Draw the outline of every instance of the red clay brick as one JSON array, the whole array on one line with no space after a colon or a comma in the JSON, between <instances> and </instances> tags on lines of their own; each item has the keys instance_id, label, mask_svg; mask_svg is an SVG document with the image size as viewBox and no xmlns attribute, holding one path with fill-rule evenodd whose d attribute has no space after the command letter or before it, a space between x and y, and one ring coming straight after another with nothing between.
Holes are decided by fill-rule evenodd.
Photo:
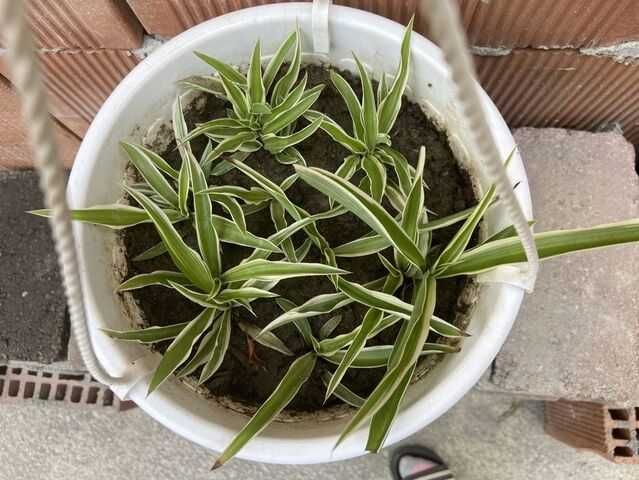
<instances>
[{"instance_id":1,"label":"red clay brick","mask_svg":"<svg viewBox=\"0 0 639 480\"><path fill-rule=\"evenodd\" d=\"M40 52L40 58L46 84L50 94L51 113L61 122L77 135L82 137L96 113L115 87L122 79L137 63L137 59L131 52L124 50L66 50L58 52ZM8 76L7 68L0 55L0 74Z\"/></svg>"},{"instance_id":2,"label":"red clay brick","mask_svg":"<svg viewBox=\"0 0 639 480\"><path fill-rule=\"evenodd\" d=\"M563 442L576 448L591 450L616 463L633 464L639 464L639 433L636 415L639 409L626 406L605 405L596 403L582 402L558 401L554 402L545 402L545 432Z\"/></svg>"},{"instance_id":3,"label":"red clay brick","mask_svg":"<svg viewBox=\"0 0 639 480\"><path fill-rule=\"evenodd\" d=\"M617 63L611 58L582 55L573 50L549 51L524 49L514 51L508 56L476 56L478 76L482 85L492 98L510 126L558 127L585 130L597 130L617 123L622 126L625 135L632 143L639 143L639 65Z\"/></svg>"},{"instance_id":4,"label":"red clay brick","mask_svg":"<svg viewBox=\"0 0 639 480\"><path fill-rule=\"evenodd\" d=\"M634 0L552 0L458 0L471 45L515 48L536 47L587 47L639 40L639 3ZM251 6L272 3L277 0L127 0L147 32L167 36L173 36L201 22L231 11ZM373 12L404 24L416 10L419 0L335 0L334 4L350 6ZM417 31L425 33L422 19L418 18L415 26ZM563 20L570 18L570 23Z\"/></svg>"},{"instance_id":5,"label":"red clay brick","mask_svg":"<svg viewBox=\"0 0 639 480\"><path fill-rule=\"evenodd\" d=\"M143 33L142 27L124 0L29 0L28 5L29 21L35 34L35 41L39 47L50 49L57 48L74 48L93 49L97 48L130 49L137 48L141 45Z\"/></svg>"},{"instance_id":6,"label":"red clay brick","mask_svg":"<svg viewBox=\"0 0 639 480\"><path fill-rule=\"evenodd\" d=\"M21 120L19 99L6 80L0 78L0 169L16 169L33 168L33 161L26 134L23 128ZM80 143L80 139L54 120L52 124L55 129L60 155L65 165L70 168Z\"/></svg>"}]
</instances>

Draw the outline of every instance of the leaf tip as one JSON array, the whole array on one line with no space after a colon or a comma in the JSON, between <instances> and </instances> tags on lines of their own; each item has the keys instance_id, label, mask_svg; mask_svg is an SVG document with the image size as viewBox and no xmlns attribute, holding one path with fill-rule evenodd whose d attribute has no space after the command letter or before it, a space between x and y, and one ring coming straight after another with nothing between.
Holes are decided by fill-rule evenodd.
<instances>
[{"instance_id":1,"label":"leaf tip","mask_svg":"<svg viewBox=\"0 0 639 480\"><path fill-rule=\"evenodd\" d=\"M210 469L210 471L213 471L223 466L224 463L219 460L219 459L215 461L215 462Z\"/></svg>"}]
</instances>

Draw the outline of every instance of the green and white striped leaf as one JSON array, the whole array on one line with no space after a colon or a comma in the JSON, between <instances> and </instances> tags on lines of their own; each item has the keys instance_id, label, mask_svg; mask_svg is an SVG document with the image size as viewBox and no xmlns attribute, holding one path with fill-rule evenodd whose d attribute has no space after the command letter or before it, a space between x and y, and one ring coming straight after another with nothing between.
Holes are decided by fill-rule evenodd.
<instances>
[{"instance_id":1,"label":"green and white striped leaf","mask_svg":"<svg viewBox=\"0 0 639 480\"><path fill-rule=\"evenodd\" d=\"M391 246L391 242L386 238L376 234L373 231L373 233L363 237L334 248L334 252L337 257L358 257L371 255L382 251Z\"/></svg>"},{"instance_id":2,"label":"green and white striped leaf","mask_svg":"<svg viewBox=\"0 0 639 480\"><path fill-rule=\"evenodd\" d=\"M235 152L241 149L244 144L249 144L257 139L257 137L255 133L251 131L247 132L241 132L220 142L204 160L202 165L203 167L207 166L224 154L226 153ZM215 175L214 171L210 172Z\"/></svg>"},{"instance_id":3,"label":"green and white striped leaf","mask_svg":"<svg viewBox=\"0 0 639 480\"><path fill-rule=\"evenodd\" d=\"M402 213L402 227L413 240L417 239L419 223L423 215L424 205L423 180L423 174L425 159L425 148L422 146L420 150L416 173L414 177L410 192L407 197L405 207Z\"/></svg>"},{"instance_id":4,"label":"green and white striped leaf","mask_svg":"<svg viewBox=\"0 0 639 480\"><path fill-rule=\"evenodd\" d=\"M221 303L216 300L210 293L204 293L196 291L183 285L179 284L175 282L168 281L169 285L175 290L190 301L199 305L206 308L217 308L221 307Z\"/></svg>"},{"instance_id":5,"label":"green and white striped leaf","mask_svg":"<svg viewBox=\"0 0 639 480\"><path fill-rule=\"evenodd\" d=\"M257 259L236 266L223 273L222 278L224 282L230 282L248 280L281 280L289 278L324 275L337 275L347 273L347 271L327 265L316 263L294 263L282 261L272 261Z\"/></svg>"},{"instance_id":6,"label":"green and white striped leaf","mask_svg":"<svg viewBox=\"0 0 639 480\"><path fill-rule=\"evenodd\" d=\"M284 136L279 136L272 134L263 135L262 139L265 149L271 153L276 154L283 152L284 150L297 144L305 140L315 133L322 123L322 119L317 119L305 127L290 135Z\"/></svg>"},{"instance_id":7,"label":"green and white striped leaf","mask_svg":"<svg viewBox=\"0 0 639 480\"><path fill-rule=\"evenodd\" d=\"M263 332L269 331L301 318L307 318L324 314L330 313L353 302L345 293L337 292L339 293L324 294L318 295L310 299L303 304L287 311L275 319L262 329ZM367 284L369 288L381 287L384 281L383 277Z\"/></svg>"},{"instance_id":8,"label":"green and white striped leaf","mask_svg":"<svg viewBox=\"0 0 639 480\"><path fill-rule=\"evenodd\" d=\"M451 263L458 259L460 255L464 252L470 240L475 229L483 217L485 213L494 200L496 193L496 189L493 185L484 195L479 203L475 208L472 214L467 219L441 253L438 258L435 264L436 269L438 265Z\"/></svg>"},{"instance_id":9,"label":"green and white striped leaf","mask_svg":"<svg viewBox=\"0 0 639 480\"><path fill-rule=\"evenodd\" d=\"M152 219L144 209L122 204L112 204L110 205L98 205L87 208L71 210L71 216L72 220L93 224L117 230L144 223L151 223ZM164 209L160 209L164 214L170 223L174 223L184 220L186 217L176 210ZM38 216L49 218L52 214L50 209L31 210L28 213Z\"/></svg>"},{"instance_id":10,"label":"green and white striped leaf","mask_svg":"<svg viewBox=\"0 0 639 480\"><path fill-rule=\"evenodd\" d=\"M365 400L365 399L356 394L342 384L340 384L334 389L333 395L347 404L356 408L358 408L362 406ZM322 380L326 387L328 386L331 376L326 370L322 375Z\"/></svg>"},{"instance_id":11,"label":"green and white striped leaf","mask_svg":"<svg viewBox=\"0 0 639 480\"><path fill-rule=\"evenodd\" d=\"M416 367L416 363L404 376L402 380L389 399L383 406L372 418L369 428L366 450L372 452L378 452L383 445L387 437L391 427L398 413L407 389L413 376Z\"/></svg>"},{"instance_id":12,"label":"green and white striped leaf","mask_svg":"<svg viewBox=\"0 0 639 480\"><path fill-rule=\"evenodd\" d=\"M295 44L298 38L298 32L296 31L291 33L280 46L270 60L264 72L263 78L265 90L268 92L277 74L291 49Z\"/></svg>"},{"instance_id":13,"label":"green and white striped leaf","mask_svg":"<svg viewBox=\"0 0 639 480\"><path fill-rule=\"evenodd\" d=\"M364 131L364 138L362 138L371 152L377 144L378 132L378 120L372 83L366 69L355 54L353 52L353 56L357 66L362 86L363 93L362 100L361 121Z\"/></svg>"},{"instance_id":14,"label":"green and white striped leaf","mask_svg":"<svg viewBox=\"0 0 639 480\"><path fill-rule=\"evenodd\" d=\"M137 145L126 142L120 142L124 148L132 162L144 177L152 188L169 201L151 182L144 174L138 165L139 163L143 169L158 170L175 180L178 180L179 172L169 165L162 157L151 150L141 145ZM168 187L175 193L175 192L169 183ZM156 173L152 170L151 177Z\"/></svg>"},{"instance_id":15,"label":"green and white striped leaf","mask_svg":"<svg viewBox=\"0 0 639 480\"><path fill-rule=\"evenodd\" d=\"M211 219L214 227L218 234L221 242L265 250L274 253L280 253L281 251L274 243L269 240L254 235L248 231L243 232L235 223L221 216L212 215Z\"/></svg>"},{"instance_id":16,"label":"green and white striped leaf","mask_svg":"<svg viewBox=\"0 0 639 480\"><path fill-rule=\"evenodd\" d=\"M218 316L209 330L200 341L195 354L191 358L176 374L179 377L183 377L192 373L199 367L205 364L216 344L218 330L222 322L218 312Z\"/></svg>"},{"instance_id":17,"label":"green and white striped leaf","mask_svg":"<svg viewBox=\"0 0 639 480\"><path fill-rule=\"evenodd\" d=\"M238 71L233 67L217 59L200 52L194 52L199 58L208 64L220 74L220 76L223 76L234 82L242 85L246 85L247 81L245 77Z\"/></svg>"},{"instance_id":18,"label":"green and white striped leaf","mask_svg":"<svg viewBox=\"0 0 639 480\"><path fill-rule=\"evenodd\" d=\"M533 234L540 259L546 259L578 251L636 242L639 242L639 218L621 222L580 229L553 231ZM475 274L495 268L501 265L521 263L526 261L525 253L518 237L511 237L483 244L465 252L453 263L440 265L434 274L439 278L444 278L453 276Z\"/></svg>"},{"instance_id":19,"label":"green and white striped leaf","mask_svg":"<svg viewBox=\"0 0 639 480\"><path fill-rule=\"evenodd\" d=\"M212 214L211 197L206 194L193 194L194 216L194 221L199 250L212 276L217 277L221 270L221 254L219 237L211 218ZM190 168L191 184L195 192L203 190L207 187L207 182L202 168L192 154L187 153L190 164Z\"/></svg>"},{"instance_id":20,"label":"green and white striped leaf","mask_svg":"<svg viewBox=\"0 0 639 480\"><path fill-rule=\"evenodd\" d=\"M273 90L271 98L271 104L276 105L280 104L284 98L288 95L291 89L297 80L300 69L302 52L301 51L301 40L299 30L296 33L294 57L290 63L287 71L276 83Z\"/></svg>"},{"instance_id":21,"label":"green and white striped leaf","mask_svg":"<svg viewBox=\"0 0 639 480\"><path fill-rule=\"evenodd\" d=\"M325 338L318 343L316 352L323 356L329 356L334 354L351 344L357 335L359 328L359 326L350 332L330 338ZM368 337L369 339L374 337L382 331L397 323L401 318L396 315L386 315L372 332L371 331Z\"/></svg>"},{"instance_id":22,"label":"green and white striped leaf","mask_svg":"<svg viewBox=\"0 0 639 480\"><path fill-rule=\"evenodd\" d=\"M418 247L407 235L400 226L379 203L345 180L330 172L316 168L303 167L296 164L295 169L299 176L307 183L331 198L356 215L378 233L389 240L395 248L411 262L421 269L425 266L425 259Z\"/></svg>"},{"instance_id":23,"label":"green and white striped leaf","mask_svg":"<svg viewBox=\"0 0 639 480\"><path fill-rule=\"evenodd\" d=\"M145 261L155 258L166 253L167 249L166 245L161 241L154 245L133 258L132 261L136 262Z\"/></svg>"},{"instance_id":24,"label":"green and white striped leaf","mask_svg":"<svg viewBox=\"0 0 639 480\"><path fill-rule=\"evenodd\" d=\"M328 338L339 325L342 320L342 315L335 315L328 320L320 327L319 334L319 338L322 339Z\"/></svg>"},{"instance_id":25,"label":"green and white striped leaf","mask_svg":"<svg viewBox=\"0 0 639 480\"><path fill-rule=\"evenodd\" d=\"M224 311L221 317L220 324L215 336L215 344L205 364L200 376L198 383L200 385L207 381L212 375L214 375L221 365L229 345L232 327L231 324L231 310L229 309Z\"/></svg>"},{"instance_id":26,"label":"green and white striped leaf","mask_svg":"<svg viewBox=\"0 0 639 480\"><path fill-rule=\"evenodd\" d=\"M394 124L400 110L402 97L407 83L409 71L410 59L410 43L413 24L413 19L412 17L405 30L401 46L401 58L399 67L392 85L388 93L378 108L379 130L382 133L389 133Z\"/></svg>"},{"instance_id":27,"label":"green and white striped leaf","mask_svg":"<svg viewBox=\"0 0 639 480\"><path fill-rule=\"evenodd\" d=\"M231 195L215 193L208 193L210 199L219 204L229 213L234 222L243 233L247 232L246 221L242 208L238 202Z\"/></svg>"},{"instance_id":28,"label":"green and white striped leaf","mask_svg":"<svg viewBox=\"0 0 639 480\"><path fill-rule=\"evenodd\" d=\"M178 177L178 194L179 208L184 214L188 213L187 207L190 179L190 163L189 159L192 155L192 151L189 143L184 141L188 133L188 128L183 113L183 108L179 94L173 104L172 114L172 118L174 134L182 162Z\"/></svg>"},{"instance_id":29,"label":"green and white striped leaf","mask_svg":"<svg viewBox=\"0 0 639 480\"><path fill-rule=\"evenodd\" d=\"M351 363L349 368L377 368L386 367L391 356L394 346L392 345L379 345L362 348ZM460 348L443 344L433 343L425 343L420 356L436 354L447 354L460 352ZM321 356L331 363L338 365L345 359L348 351L339 350L331 355Z\"/></svg>"},{"instance_id":30,"label":"green and white striped leaf","mask_svg":"<svg viewBox=\"0 0 639 480\"><path fill-rule=\"evenodd\" d=\"M230 118L217 118L210 121L198 125L182 139L182 143L187 142L201 135L206 134L217 137L226 138L233 136L239 133L250 131L248 127L238 120Z\"/></svg>"},{"instance_id":31,"label":"green and white striped leaf","mask_svg":"<svg viewBox=\"0 0 639 480\"><path fill-rule=\"evenodd\" d=\"M273 116L263 125L262 132L264 134L277 133L294 122L310 109L319 97L325 85L318 85L303 93L300 100L289 108Z\"/></svg>"},{"instance_id":32,"label":"green and white striped leaf","mask_svg":"<svg viewBox=\"0 0 639 480\"><path fill-rule=\"evenodd\" d=\"M364 127L362 123L362 108L360 102L349 83L338 73L334 70L330 70L330 78L332 83L344 100L349 112L353 125L353 132L356 138L365 141Z\"/></svg>"},{"instance_id":33,"label":"green and white striped leaf","mask_svg":"<svg viewBox=\"0 0 639 480\"><path fill-rule=\"evenodd\" d=\"M366 313L357 333L333 375L326 394L327 399L341 382L346 372L355 361L364 347L372 331L376 329L382 320L383 316L383 311L375 308L370 308ZM383 257L380 255L389 273L384 282L382 293L390 296L400 287L403 282L403 275ZM338 288L340 288L340 281L338 278L337 283Z\"/></svg>"},{"instance_id":34,"label":"green and white striped leaf","mask_svg":"<svg viewBox=\"0 0 639 480\"><path fill-rule=\"evenodd\" d=\"M206 309L186 326L181 331L164 353L161 361L154 373L150 381L148 389L148 394L150 394L158 388L182 363L188 359L195 343L206 329L211 325L215 314L215 309Z\"/></svg>"},{"instance_id":35,"label":"green and white striped leaf","mask_svg":"<svg viewBox=\"0 0 639 480\"><path fill-rule=\"evenodd\" d=\"M386 80L387 76L383 71L380 75L380 79L378 83L377 96L377 105L380 106L382 102L388 94L388 85Z\"/></svg>"},{"instance_id":36,"label":"green and white striped leaf","mask_svg":"<svg viewBox=\"0 0 639 480\"><path fill-rule=\"evenodd\" d=\"M238 162L237 160L231 159L230 162L239 170L258 184L263 189L275 200L280 203L290 216L291 215L295 220L299 220L302 218L298 211L297 207L290 201L281 187L263 175L242 162Z\"/></svg>"},{"instance_id":37,"label":"green and white striped leaf","mask_svg":"<svg viewBox=\"0 0 639 480\"><path fill-rule=\"evenodd\" d=\"M398 151L385 145L379 145L377 151L384 158L392 165L398 179L401 192L405 196L407 196L412 186L411 175L411 167L405 156Z\"/></svg>"},{"instance_id":38,"label":"green and white striped leaf","mask_svg":"<svg viewBox=\"0 0 639 480\"><path fill-rule=\"evenodd\" d=\"M179 233L175 229L168 218L161 209L151 202L146 196L129 189L125 186L126 191L145 209L152 220L173 261L180 271L186 275L193 283L204 290L210 290L213 285L213 280L208 267L197 252L188 246L183 240Z\"/></svg>"},{"instance_id":39,"label":"green and white striped leaf","mask_svg":"<svg viewBox=\"0 0 639 480\"><path fill-rule=\"evenodd\" d=\"M419 358L422 347L428 335L430 322L435 307L436 295L436 280L432 277L424 277L416 288L417 292L413 312L409 321L410 327L406 343L402 351L401 356L395 367L388 371L368 398L365 403L352 418L341 434L335 446L340 444L345 438L361 426L386 404L401 383L403 379Z\"/></svg>"},{"instance_id":40,"label":"green and white striped leaf","mask_svg":"<svg viewBox=\"0 0 639 480\"><path fill-rule=\"evenodd\" d=\"M260 41L258 40L255 45L254 49L252 53L247 74L247 91L249 100L251 104L259 104L264 103L266 99L265 94L265 87L262 76L261 61L261 50Z\"/></svg>"},{"instance_id":41,"label":"green and white striped leaf","mask_svg":"<svg viewBox=\"0 0 639 480\"><path fill-rule=\"evenodd\" d=\"M376 202L381 203L386 188L387 176L386 170L382 163L372 154L367 154L362 161L362 166L370 182L371 196Z\"/></svg>"},{"instance_id":42,"label":"green and white striped leaf","mask_svg":"<svg viewBox=\"0 0 639 480\"><path fill-rule=\"evenodd\" d=\"M293 352L288 348L284 342L271 332L261 333L260 328L252 324L240 321L238 324L241 330L258 343L266 347L288 356L294 356Z\"/></svg>"},{"instance_id":43,"label":"green and white striped leaf","mask_svg":"<svg viewBox=\"0 0 639 480\"><path fill-rule=\"evenodd\" d=\"M284 210L280 203L276 202L270 202L270 213L276 232L279 232L283 230L287 227L287 223ZM281 242L281 247L284 252L286 257L289 262L298 262L294 246L290 237L289 237Z\"/></svg>"},{"instance_id":44,"label":"green and white striped leaf","mask_svg":"<svg viewBox=\"0 0 639 480\"><path fill-rule=\"evenodd\" d=\"M335 174L344 179L349 180L355 173L359 167L361 159L362 158L358 155L353 154L346 157L343 162L338 168L335 173Z\"/></svg>"},{"instance_id":45,"label":"green and white striped leaf","mask_svg":"<svg viewBox=\"0 0 639 480\"><path fill-rule=\"evenodd\" d=\"M337 123L321 112L309 109L304 115L307 120L312 122L321 117L322 121L320 128L326 132L332 139L339 143L352 153L359 154L364 154L367 150L366 144L362 141L347 134Z\"/></svg>"},{"instance_id":46,"label":"green and white striped leaf","mask_svg":"<svg viewBox=\"0 0 639 480\"><path fill-rule=\"evenodd\" d=\"M260 298L271 298L278 297L278 294L265 290L253 287L243 287L236 289L228 288L220 291L215 298L216 301L224 302L236 300L242 300L251 301Z\"/></svg>"},{"instance_id":47,"label":"green and white striped leaf","mask_svg":"<svg viewBox=\"0 0 639 480\"><path fill-rule=\"evenodd\" d=\"M252 204L257 204L270 199L271 197L268 193L261 189L255 187L248 189L239 186L231 185L226 185L222 186L213 186L196 193L201 193L223 195L229 195L238 198L247 203Z\"/></svg>"},{"instance_id":48,"label":"green and white striped leaf","mask_svg":"<svg viewBox=\"0 0 639 480\"><path fill-rule=\"evenodd\" d=\"M310 377L315 367L316 357L313 353L308 353L293 362L273 393L269 397L260 407L251 419L234 438L217 460L213 468L218 468L240 451L243 446L262 431L290 402L296 395L302 386Z\"/></svg>"},{"instance_id":49,"label":"green and white striped leaf","mask_svg":"<svg viewBox=\"0 0 639 480\"><path fill-rule=\"evenodd\" d=\"M308 78L308 75L305 73L304 77L298 83L290 92L282 102L276 106L272 108L271 115L266 119L267 121L272 119L276 116L288 110L298 103L302 98L305 93L305 90Z\"/></svg>"},{"instance_id":50,"label":"green and white striped leaf","mask_svg":"<svg viewBox=\"0 0 639 480\"><path fill-rule=\"evenodd\" d=\"M306 161L299 151L294 147L288 147L283 150L275 155L276 160L280 163L286 165L299 164L306 165Z\"/></svg>"},{"instance_id":51,"label":"green and white striped leaf","mask_svg":"<svg viewBox=\"0 0 639 480\"><path fill-rule=\"evenodd\" d=\"M169 281L170 281L184 285L190 285L191 283L189 279L183 273L170 271L153 271L155 272L140 274L128 279L120 284L117 290L120 292L138 289L153 285L159 285L171 288Z\"/></svg>"},{"instance_id":52,"label":"green and white striped leaf","mask_svg":"<svg viewBox=\"0 0 639 480\"><path fill-rule=\"evenodd\" d=\"M141 343L150 344L171 339L177 337L180 333L190 322L185 322L183 323L166 326L154 326L146 328L123 331L119 331L108 329L99 329L102 331L111 338L112 338L124 341L133 341Z\"/></svg>"},{"instance_id":53,"label":"green and white striped leaf","mask_svg":"<svg viewBox=\"0 0 639 480\"><path fill-rule=\"evenodd\" d=\"M208 75L196 75L188 77L177 82L179 85L214 95L218 97L225 98L225 92L219 77Z\"/></svg>"},{"instance_id":54,"label":"green and white striped leaf","mask_svg":"<svg viewBox=\"0 0 639 480\"><path fill-rule=\"evenodd\" d=\"M315 340L313 336L312 330L310 324L307 319L303 318L299 318L293 322L296 327L302 336L306 345L311 348ZM296 304L289 300L285 298L280 297L275 300L278 305L284 313L294 308L296 308ZM269 332L260 331L261 335Z\"/></svg>"}]
</instances>

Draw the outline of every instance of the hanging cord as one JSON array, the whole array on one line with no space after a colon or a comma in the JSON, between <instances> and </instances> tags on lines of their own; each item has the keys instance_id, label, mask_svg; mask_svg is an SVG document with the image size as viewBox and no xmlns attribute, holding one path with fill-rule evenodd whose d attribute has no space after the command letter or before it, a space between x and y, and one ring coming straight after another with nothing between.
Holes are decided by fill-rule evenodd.
<instances>
[{"instance_id":1,"label":"hanging cord","mask_svg":"<svg viewBox=\"0 0 639 480\"><path fill-rule=\"evenodd\" d=\"M481 164L486 168L489 178L495 182L498 194L516 230L524 249L528 262L527 277L524 286L529 293L533 290L539 266L539 259L532 231L510 184L506 172L483 110L477 83L475 79L472 59L468 51L458 11L449 0L423 0L421 6L423 16L428 17L433 37L438 41L447 62L450 66L452 78L458 89L457 95L463 112L468 121L471 143L469 151L477 153Z\"/></svg>"},{"instance_id":2,"label":"hanging cord","mask_svg":"<svg viewBox=\"0 0 639 480\"><path fill-rule=\"evenodd\" d=\"M66 185L64 169L58 158L53 126L50 120L44 88L40 74L38 60L34 52L32 37L24 16L22 0L0 0L0 29L3 33L7 49L6 55L12 74L12 82L21 97L23 120L33 152L34 162L40 176L40 188L44 196L45 205L52 210L50 223L70 314L71 325L81 356L88 371L98 382L111 386L124 385L123 379L110 376L101 366L93 351L85 318L85 311L70 214L65 195Z\"/></svg>"}]
</instances>

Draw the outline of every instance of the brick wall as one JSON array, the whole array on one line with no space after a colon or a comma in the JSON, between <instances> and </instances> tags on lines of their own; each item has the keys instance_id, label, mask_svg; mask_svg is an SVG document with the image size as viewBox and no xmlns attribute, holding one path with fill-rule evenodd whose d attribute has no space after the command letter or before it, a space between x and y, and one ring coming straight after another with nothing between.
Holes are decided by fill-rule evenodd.
<instances>
[{"instance_id":1,"label":"brick wall","mask_svg":"<svg viewBox=\"0 0 639 480\"><path fill-rule=\"evenodd\" d=\"M475 55L479 78L511 126L553 126L597 130L619 125L632 143L639 142L639 1L629 0L458 0L466 29ZM144 34L167 38L210 18L238 9L258 4L274 3L270 0L59 0L30 0L30 21L36 33L41 59L52 100L52 114L69 130L81 137L104 100L116 85L138 61L135 51L143 45ZM420 2L416 0L335 0L335 3L365 9L405 23ZM425 22L418 16L415 29L427 35L424 27ZM7 74L0 53L0 74Z\"/></svg>"}]
</instances>

